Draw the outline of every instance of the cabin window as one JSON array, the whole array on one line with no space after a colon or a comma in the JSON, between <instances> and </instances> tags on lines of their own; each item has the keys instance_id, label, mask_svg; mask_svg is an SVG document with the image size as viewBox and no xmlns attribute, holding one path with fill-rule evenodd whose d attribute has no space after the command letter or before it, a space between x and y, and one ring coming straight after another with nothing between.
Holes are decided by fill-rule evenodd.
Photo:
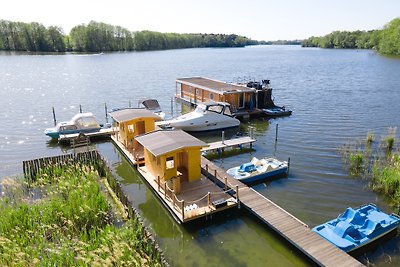
<instances>
[{"instance_id":1,"label":"cabin window","mask_svg":"<svg viewBox=\"0 0 400 267\"><path fill-rule=\"evenodd\" d=\"M226 106L224 111L224 115L226 115L231 116L232 114L229 106Z\"/></svg>"},{"instance_id":2,"label":"cabin window","mask_svg":"<svg viewBox=\"0 0 400 267\"><path fill-rule=\"evenodd\" d=\"M199 95L200 94L200 90L198 89L196 89L196 95Z\"/></svg>"},{"instance_id":3,"label":"cabin window","mask_svg":"<svg viewBox=\"0 0 400 267\"><path fill-rule=\"evenodd\" d=\"M211 93L210 92L209 97L212 101L214 98L214 97L213 93Z\"/></svg>"},{"instance_id":4,"label":"cabin window","mask_svg":"<svg viewBox=\"0 0 400 267\"><path fill-rule=\"evenodd\" d=\"M67 126L62 126L60 127L60 131L77 130L76 129L78 128L74 125L65 125Z\"/></svg>"},{"instance_id":5,"label":"cabin window","mask_svg":"<svg viewBox=\"0 0 400 267\"><path fill-rule=\"evenodd\" d=\"M129 125L128 126L128 132L130 133L134 133L134 126L135 125L131 124Z\"/></svg>"},{"instance_id":6,"label":"cabin window","mask_svg":"<svg viewBox=\"0 0 400 267\"><path fill-rule=\"evenodd\" d=\"M172 157L168 157L166 160L166 169L173 169L174 167L174 158Z\"/></svg>"}]
</instances>

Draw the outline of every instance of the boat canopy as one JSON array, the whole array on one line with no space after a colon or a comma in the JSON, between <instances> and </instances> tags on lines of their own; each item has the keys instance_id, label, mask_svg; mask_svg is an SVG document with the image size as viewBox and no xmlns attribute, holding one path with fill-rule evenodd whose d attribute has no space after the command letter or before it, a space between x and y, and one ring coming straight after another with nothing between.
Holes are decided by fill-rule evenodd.
<instances>
[{"instance_id":1,"label":"boat canopy","mask_svg":"<svg viewBox=\"0 0 400 267\"><path fill-rule=\"evenodd\" d=\"M88 112L89 113L79 113L74 116L71 120L71 124L75 125L80 126L83 128L95 128L100 127L100 126L95 117L92 113Z\"/></svg>"}]
</instances>

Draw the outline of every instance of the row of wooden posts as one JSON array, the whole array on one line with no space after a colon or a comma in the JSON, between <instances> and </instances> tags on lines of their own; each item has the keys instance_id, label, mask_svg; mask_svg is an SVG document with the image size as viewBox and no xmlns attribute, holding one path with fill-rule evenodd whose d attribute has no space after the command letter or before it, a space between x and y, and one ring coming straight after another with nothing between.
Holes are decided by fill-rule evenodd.
<instances>
[{"instance_id":1,"label":"row of wooden posts","mask_svg":"<svg viewBox=\"0 0 400 267\"><path fill-rule=\"evenodd\" d=\"M160 257L163 266L169 267L169 265L165 258L161 249L158 245L155 239L149 230L145 227L140 215L127 196L123 187L119 180L116 178L116 174L112 170L109 163L105 160L97 150L88 151L74 154L66 154L57 156L40 158L31 160L23 161L23 170L25 179L34 180L40 172L41 169L50 166L63 165L69 163L87 163L97 167L97 170L101 176L106 177L111 188L117 196L118 198L127 210L128 218L137 220L141 226L143 235L147 241L153 248L153 253L157 252ZM154 253L151 257L155 257Z\"/></svg>"}]
</instances>

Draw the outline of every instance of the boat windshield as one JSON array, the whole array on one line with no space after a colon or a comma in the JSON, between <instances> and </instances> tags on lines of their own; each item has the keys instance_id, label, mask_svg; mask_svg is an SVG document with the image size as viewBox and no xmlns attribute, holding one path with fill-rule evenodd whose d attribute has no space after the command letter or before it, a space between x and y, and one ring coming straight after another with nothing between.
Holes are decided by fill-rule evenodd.
<instances>
[{"instance_id":1,"label":"boat windshield","mask_svg":"<svg viewBox=\"0 0 400 267\"><path fill-rule=\"evenodd\" d=\"M224 107L225 106L219 105L211 105L207 107L207 110L210 111L217 113L221 113Z\"/></svg>"},{"instance_id":2,"label":"boat windshield","mask_svg":"<svg viewBox=\"0 0 400 267\"><path fill-rule=\"evenodd\" d=\"M146 109L157 111L161 111L161 108L157 100L153 99L148 99L150 100L145 100L141 103L146 107Z\"/></svg>"}]
</instances>

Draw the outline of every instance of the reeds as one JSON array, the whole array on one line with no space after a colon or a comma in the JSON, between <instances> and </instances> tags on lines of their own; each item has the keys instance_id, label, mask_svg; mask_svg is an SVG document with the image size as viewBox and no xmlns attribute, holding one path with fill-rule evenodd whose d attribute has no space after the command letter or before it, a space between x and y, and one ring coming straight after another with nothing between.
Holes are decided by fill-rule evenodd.
<instances>
[{"instance_id":1,"label":"reeds","mask_svg":"<svg viewBox=\"0 0 400 267\"><path fill-rule=\"evenodd\" d=\"M161 266L161 260L148 241L146 236L143 232L143 226L137 218L129 219L119 228L113 225L111 218L111 206L99 184L100 176L96 166L77 163L70 163L42 168L36 179L27 186L21 180L13 186L7 185L1 185L2 191L0 202L0 265L5 266L72 266L104 265L131 266Z\"/></svg>"},{"instance_id":2,"label":"reeds","mask_svg":"<svg viewBox=\"0 0 400 267\"><path fill-rule=\"evenodd\" d=\"M400 154L396 147L395 137L396 135L396 128L389 128L388 135L382 137L380 143L373 146L373 134L369 132L365 142L357 142L354 144L349 143L343 146L341 149L342 154L351 175L357 177L361 177L369 181L369 186L375 191L382 193L389 201L391 205L397 209L397 213L400 214Z\"/></svg>"}]
</instances>

